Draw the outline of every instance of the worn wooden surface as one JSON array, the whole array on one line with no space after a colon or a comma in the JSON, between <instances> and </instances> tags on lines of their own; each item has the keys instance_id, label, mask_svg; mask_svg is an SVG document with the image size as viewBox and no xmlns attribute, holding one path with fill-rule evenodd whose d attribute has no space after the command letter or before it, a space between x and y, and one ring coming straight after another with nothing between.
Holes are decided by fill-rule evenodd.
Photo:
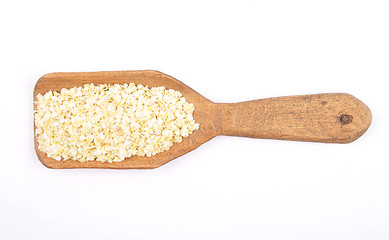
<instances>
[{"instance_id":1,"label":"worn wooden surface","mask_svg":"<svg viewBox=\"0 0 389 240\"><path fill-rule=\"evenodd\" d=\"M194 119L200 124L200 128L180 143L175 143L170 150L155 155L151 157L143 157L135 156L118 163L104 163L96 161L91 161L83 163L74 160L58 161L48 157L37 148L37 141L35 136L35 150L40 161L49 168L106 168L127 169L134 168L141 169L158 167L194 149L218 135L225 135L287 140L338 143L349 143L360 137L368 128L371 122L371 113L368 107L359 100L348 94L340 93L320 94L271 98L238 103L213 103L181 82L172 77L157 71L146 70L142 71L85 72L79 73L53 73L44 75L36 84L34 90L34 101L37 94L43 94L49 90L59 91L63 88L70 88L83 85L88 83L101 84L105 83L112 84L116 83L120 84L129 83L141 84L151 87L164 86L169 89L179 90L187 100L195 105Z\"/></svg>"}]
</instances>

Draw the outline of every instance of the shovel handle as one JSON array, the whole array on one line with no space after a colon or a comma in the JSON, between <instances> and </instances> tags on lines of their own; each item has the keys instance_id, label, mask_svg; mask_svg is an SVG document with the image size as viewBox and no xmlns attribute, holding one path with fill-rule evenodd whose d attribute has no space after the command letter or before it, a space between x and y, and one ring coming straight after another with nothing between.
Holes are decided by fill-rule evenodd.
<instances>
[{"instance_id":1,"label":"shovel handle","mask_svg":"<svg viewBox=\"0 0 389 240\"><path fill-rule=\"evenodd\" d=\"M258 138L331 143L349 143L357 139L367 130L371 123L372 119L371 113L368 107L362 102L350 94L340 93L328 93L322 94L279 97L236 103L231 103L217 104L221 125L220 135L240 136Z\"/></svg>"}]
</instances>

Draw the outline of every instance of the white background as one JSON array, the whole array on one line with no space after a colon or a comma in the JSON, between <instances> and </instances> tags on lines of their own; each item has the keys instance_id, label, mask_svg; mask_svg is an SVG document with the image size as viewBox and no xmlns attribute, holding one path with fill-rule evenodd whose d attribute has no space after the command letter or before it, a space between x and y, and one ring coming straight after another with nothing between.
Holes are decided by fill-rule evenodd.
<instances>
[{"instance_id":1,"label":"white background","mask_svg":"<svg viewBox=\"0 0 389 240\"><path fill-rule=\"evenodd\" d=\"M0 181L0 239L297 239L389 239L389 209L388 102L386 82L389 78L389 2L384 0L268 1L78 1L36 1L1 1L0 6L0 82L0 126L1 130ZM63 71L137 70L155 69L173 76L215 102L233 102L277 96L331 92L348 92L365 102L373 112L373 122L368 132L354 143L342 145L225 137L217 137L194 151L155 170L49 170L38 161L33 148L33 133L32 92L36 80L46 73Z\"/></svg>"}]
</instances>

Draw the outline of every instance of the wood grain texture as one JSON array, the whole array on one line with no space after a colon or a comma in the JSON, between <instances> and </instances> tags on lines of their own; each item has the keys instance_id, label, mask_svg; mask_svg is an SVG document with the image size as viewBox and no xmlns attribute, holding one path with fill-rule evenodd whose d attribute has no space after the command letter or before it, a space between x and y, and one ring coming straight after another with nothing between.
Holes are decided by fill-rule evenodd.
<instances>
[{"instance_id":1,"label":"wood grain texture","mask_svg":"<svg viewBox=\"0 0 389 240\"><path fill-rule=\"evenodd\" d=\"M63 88L69 88L81 86L88 83L101 84L119 84L130 83L141 84L151 87L164 86L168 89L179 90L187 100L195 105L194 117L195 121L200 124L200 128L180 143L175 143L170 150L148 157L134 156L117 163L91 161L83 163L73 160L57 161L49 157L38 149L36 136L34 140L36 153L39 159L44 165L50 168L83 168L148 169L158 167L184 154L189 152L218 135L225 135L287 140L340 143L349 143L361 136L369 128L371 121L371 113L368 107L359 100L349 94L339 93L281 97L264 99L238 103L214 103L204 97L181 82L172 77L157 71L148 70L142 71L83 72L79 73L53 73L44 75L36 83L33 96L35 100L37 94L43 94L50 90L59 91Z\"/></svg>"},{"instance_id":2,"label":"wood grain texture","mask_svg":"<svg viewBox=\"0 0 389 240\"><path fill-rule=\"evenodd\" d=\"M283 97L264 99L231 104L219 104L218 107L223 124L222 134L227 135L261 138L316 142L339 143L349 143L357 139L367 130L371 123L371 113L368 107L359 100L351 95L343 93L334 93L330 94L321 94Z\"/></svg>"}]
</instances>

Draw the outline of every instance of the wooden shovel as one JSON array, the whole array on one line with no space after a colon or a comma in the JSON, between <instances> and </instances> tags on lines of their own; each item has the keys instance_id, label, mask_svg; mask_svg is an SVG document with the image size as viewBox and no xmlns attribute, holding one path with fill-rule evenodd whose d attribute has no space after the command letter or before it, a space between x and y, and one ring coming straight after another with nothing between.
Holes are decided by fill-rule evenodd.
<instances>
[{"instance_id":1,"label":"wooden shovel","mask_svg":"<svg viewBox=\"0 0 389 240\"><path fill-rule=\"evenodd\" d=\"M122 84L131 82L151 87L164 86L168 89L172 89L180 91L189 103L193 103L195 107L194 116L195 121L200 124L200 128L180 143L175 143L170 150L148 157L134 156L123 161L113 163L94 161L82 162L71 160L57 161L49 157L38 149L37 140L35 135L35 150L40 161L49 168L104 168L127 169L149 169L158 167L184 154L189 152L218 135L240 136L245 137L316 142L331 143L349 143L360 137L369 127L372 119L370 110L364 103L351 95L343 93L333 93L280 97L256 100L237 103L215 103L207 99L178 80L172 77L157 71L147 70L145 71L121 71L101 72L55 73L47 74L40 78L34 87L34 101L37 94L43 94L50 90L59 91L63 88L70 88L90 83L99 84Z\"/></svg>"}]
</instances>

